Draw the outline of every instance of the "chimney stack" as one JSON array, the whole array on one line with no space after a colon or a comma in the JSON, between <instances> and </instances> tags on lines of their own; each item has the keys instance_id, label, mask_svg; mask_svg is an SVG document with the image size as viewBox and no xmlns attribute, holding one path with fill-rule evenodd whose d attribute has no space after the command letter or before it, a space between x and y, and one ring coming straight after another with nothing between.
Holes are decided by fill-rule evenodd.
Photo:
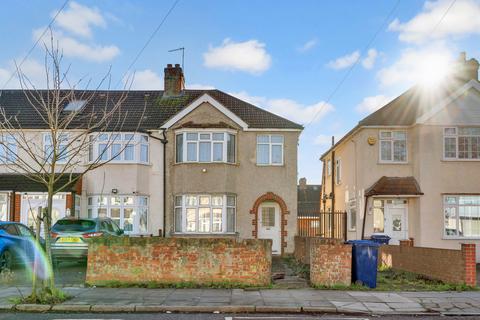
<instances>
[{"instance_id":1,"label":"chimney stack","mask_svg":"<svg viewBox=\"0 0 480 320\"><path fill-rule=\"evenodd\" d=\"M465 81L468 81L473 79L478 81L478 77L479 63L476 59L472 58L468 60L466 60L466 54L465 52L461 52L457 61L456 70L454 71L454 75L458 78Z\"/></svg>"},{"instance_id":2,"label":"chimney stack","mask_svg":"<svg viewBox=\"0 0 480 320\"><path fill-rule=\"evenodd\" d=\"M302 190L306 190L307 188L307 179L304 177L303 177L299 179L299 189Z\"/></svg>"},{"instance_id":3,"label":"chimney stack","mask_svg":"<svg viewBox=\"0 0 480 320\"><path fill-rule=\"evenodd\" d=\"M180 96L184 89L184 78L183 71L179 64L175 64L173 67L172 64L167 64L167 66L164 70L164 96L169 97Z\"/></svg>"}]
</instances>

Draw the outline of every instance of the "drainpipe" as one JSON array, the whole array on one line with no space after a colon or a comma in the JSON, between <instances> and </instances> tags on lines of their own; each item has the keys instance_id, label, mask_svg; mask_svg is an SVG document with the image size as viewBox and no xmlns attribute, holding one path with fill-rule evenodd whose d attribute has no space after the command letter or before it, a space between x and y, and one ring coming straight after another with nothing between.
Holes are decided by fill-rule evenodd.
<instances>
[{"instance_id":1,"label":"drainpipe","mask_svg":"<svg viewBox=\"0 0 480 320\"><path fill-rule=\"evenodd\" d=\"M326 196L325 191L326 193L325 178L327 173L326 172L326 165L325 158L322 162L323 166L322 175L322 186L321 186L323 190L322 194L321 199L320 199L323 204L323 212L327 211L326 210ZM321 209L320 207L319 209Z\"/></svg>"},{"instance_id":2,"label":"drainpipe","mask_svg":"<svg viewBox=\"0 0 480 320\"><path fill-rule=\"evenodd\" d=\"M362 235L361 239L364 240L365 238L365 232L366 218L367 210L368 200L369 196L365 196L364 212L363 216L362 231Z\"/></svg>"},{"instance_id":3,"label":"drainpipe","mask_svg":"<svg viewBox=\"0 0 480 320\"><path fill-rule=\"evenodd\" d=\"M167 236L166 235L166 146L168 142L166 135L166 129L162 129L162 134L163 138L161 139L160 140L163 145L163 237Z\"/></svg>"}]
</instances>

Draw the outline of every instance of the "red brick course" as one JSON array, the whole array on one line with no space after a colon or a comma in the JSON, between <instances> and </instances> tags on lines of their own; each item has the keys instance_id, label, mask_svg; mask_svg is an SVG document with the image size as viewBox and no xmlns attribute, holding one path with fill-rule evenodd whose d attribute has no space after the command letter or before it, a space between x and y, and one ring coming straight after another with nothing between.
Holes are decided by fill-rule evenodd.
<instances>
[{"instance_id":1,"label":"red brick course","mask_svg":"<svg viewBox=\"0 0 480 320\"><path fill-rule=\"evenodd\" d=\"M271 278L271 240L256 240L252 239L239 241L234 239L204 238L164 238L156 237L134 238L123 237L114 239L96 239L90 242L89 247L86 282L95 285L100 285L114 281L128 283L146 283L150 282L168 284L188 283L205 284L223 284L227 283L260 286L269 285Z\"/></svg>"},{"instance_id":2,"label":"red brick course","mask_svg":"<svg viewBox=\"0 0 480 320\"><path fill-rule=\"evenodd\" d=\"M429 278L441 280L447 283L464 284L472 286L476 286L475 244L462 244L461 250L438 249L434 248L414 247L404 242L404 245L396 246L389 245L380 247L379 256L379 263L390 267L394 269L411 272L423 275Z\"/></svg>"},{"instance_id":3,"label":"red brick course","mask_svg":"<svg viewBox=\"0 0 480 320\"><path fill-rule=\"evenodd\" d=\"M15 194L14 199L14 205L13 218L12 220L16 222L20 222L21 218L21 194Z\"/></svg>"}]
</instances>

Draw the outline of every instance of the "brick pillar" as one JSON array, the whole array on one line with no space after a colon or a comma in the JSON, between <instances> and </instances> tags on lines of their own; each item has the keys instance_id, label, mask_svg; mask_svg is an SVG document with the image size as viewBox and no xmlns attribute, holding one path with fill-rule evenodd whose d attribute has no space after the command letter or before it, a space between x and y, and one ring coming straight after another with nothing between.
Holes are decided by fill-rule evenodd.
<instances>
[{"instance_id":1,"label":"brick pillar","mask_svg":"<svg viewBox=\"0 0 480 320\"><path fill-rule=\"evenodd\" d=\"M414 245L414 240L413 238L409 238L411 239L401 240L400 239L399 244L400 246L413 247Z\"/></svg>"},{"instance_id":2,"label":"brick pillar","mask_svg":"<svg viewBox=\"0 0 480 320\"><path fill-rule=\"evenodd\" d=\"M13 218L12 220L16 222L20 222L21 218L21 194L15 194L13 198L14 202Z\"/></svg>"},{"instance_id":3,"label":"brick pillar","mask_svg":"<svg viewBox=\"0 0 480 320\"><path fill-rule=\"evenodd\" d=\"M73 206L73 198L71 193L66 195L66 209L70 209L72 212Z\"/></svg>"},{"instance_id":4,"label":"brick pillar","mask_svg":"<svg viewBox=\"0 0 480 320\"><path fill-rule=\"evenodd\" d=\"M464 262L465 274L465 276L464 280L466 285L472 286L476 286L476 255L475 244L461 244L461 249Z\"/></svg>"}]
</instances>

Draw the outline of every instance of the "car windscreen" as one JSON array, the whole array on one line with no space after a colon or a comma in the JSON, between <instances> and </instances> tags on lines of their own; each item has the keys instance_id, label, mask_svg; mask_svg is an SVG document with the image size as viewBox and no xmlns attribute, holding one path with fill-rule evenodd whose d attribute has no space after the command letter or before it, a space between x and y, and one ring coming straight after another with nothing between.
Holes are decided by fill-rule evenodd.
<instances>
[{"instance_id":1,"label":"car windscreen","mask_svg":"<svg viewBox=\"0 0 480 320\"><path fill-rule=\"evenodd\" d=\"M96 222L91 220L60 220L52 227L52 231L57 232L84 232L89 231L96 228Z\"/></svg>"}]
</instances>

